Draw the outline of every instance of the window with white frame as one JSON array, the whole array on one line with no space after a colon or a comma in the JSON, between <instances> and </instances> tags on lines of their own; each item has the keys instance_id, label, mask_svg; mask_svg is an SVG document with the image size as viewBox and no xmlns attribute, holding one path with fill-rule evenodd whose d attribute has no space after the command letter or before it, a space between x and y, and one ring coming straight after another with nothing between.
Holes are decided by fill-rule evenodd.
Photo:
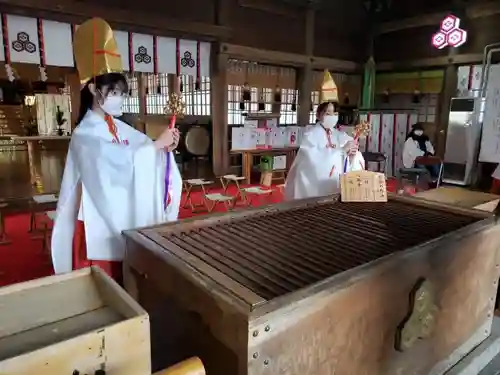
<instances>
[{"instance_id":1,"label":"window with white frame","mask_svg":"<svg viewBox=\"0 0 500 375\"><path fill-rule=\"evenodd\" d=\"M309 121L310 119L310 124L312 124L316 123L316 113L319 102L320 92L318 91L312 91L311 94L311 107L310 116Z\"/></svg>"},{"instance_id":2,"label":"window with white frame","mask_svg":"<svg viewBox=\"0 0 500 375\"><path fill-rule=\"evenodd\" d=\"M200 85L199 90L193 90L193 114L201 116L211 116L211 84L210 77L200 77Z\"/></svg>"},{"instance_id":3,"label":"window with white frame","mask_svg":"<svg viewBox=\"0 0 500 375\"><path fill-rule=\"evenodd\" d=\"M246 113L240 109L240 105L242 94L242 87L239 85L228 85L228 125L240 125L244 123L243 113Z\"/></svg>"},{"instance_id":4,"label":"window with white frame","mask_svg":"<svg viewBox=\"0 0 500 375\"><path fill-rule=\"evenodd\" d=\"M182 99L185 104L185 112L187 115L204 116L211 116L211 86L210 77L200 77L200 85L199 90L196 90L196 78L191 76L181 75L182 89L181 95Z\"/></svg>"},{"instance_id":5,"label":"window with white frame","mask_svg":"<svg viewBox=\"0 0 500 375\"><path fill-rule=\"evenodd\" d=\"M251 97L250 98L250 102L244 102L245 109L241 111L240 106L242 98L242 87L239 85L228 85L228 125L240 125L244 123L244 116L248 113L254 113L258 112L263 113L271 113L272 109L273 89L269 88L258 89L257 87L251 87L250 90ZM264 111L259 111L259 103L261 100L264 104Z\"/></svg>"},{"instance_id":6,"label":"window with white frame","mask_svg":"<svg viewBox=\"0 0 500 375\"><path fill-rule=\"evenodd\" d=\"M140 111L139 97L138 88L138 78L135 74L128 77L129 95L125 99L123 105L123 113L131 113L138 114Z\"/></svg>"},{"instance_id":7,"label":"window with white frame","mask_svg":"<svg viewBox=\"0 0 500 375\"><path fill-rule=\"evenodd\" d=\"M168 87L168 74L161 73L157 75L151 74L147 75L146 83L147 87L146 94L146 113L149 114L161 115L165 113L165 108L167 104L169 92Z\"/></svg>"},{"instance_id":8,"label":"window with white frame","mask_svg":"<svg viewBox=\"0 0 500 375\"><path fill-rule=\"evenodd\" d=\"M297 125L297 111L292 109L293 104L296 100L298 95L298 90L292 89L282 89L281 92L280 118L280 125Z\"/></svg>"}]
</instances>

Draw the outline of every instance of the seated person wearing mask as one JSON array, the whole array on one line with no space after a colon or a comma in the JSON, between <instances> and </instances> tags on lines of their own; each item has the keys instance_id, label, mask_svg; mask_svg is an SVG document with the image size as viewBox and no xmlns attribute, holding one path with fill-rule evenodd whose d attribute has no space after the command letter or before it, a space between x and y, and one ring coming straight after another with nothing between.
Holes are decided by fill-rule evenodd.
<instances>
[{"instance_id":1,"label":"seated person wearing mask","mask_svg":"<svg viewBox=\"0 0 500 375\"><path fill-rule=\"evenodd\" d=\"M426 156L434 156L435 154L434 148L428 136L424 132L424 128L422 123L416 123L408 135L403 148L403 164L405 168L419 168L428 170L433 180L437 179L439 175L439 165L435 164L422 166L422 165L415 164L415 160L419 157Z\"/></svg>"},{"instance_id":2,"label":"seated person wearing mask","mask_svg":"<svg viewBox=\"0 0 500 375\"><path fill-rule=\"evenodd\" d=\"M362 155L358 149L358 145L353 139L345 133L336 129L338 121L338 99L337 88L329 72L325 71L321 92L321 102L317 110L317 123L306 130L297 155L288 174L284 191L284 200L289 200L323 196L338 193L340 189L340 175L347 172L361 170L366 166Z\"/></svg>"}]
</instances>

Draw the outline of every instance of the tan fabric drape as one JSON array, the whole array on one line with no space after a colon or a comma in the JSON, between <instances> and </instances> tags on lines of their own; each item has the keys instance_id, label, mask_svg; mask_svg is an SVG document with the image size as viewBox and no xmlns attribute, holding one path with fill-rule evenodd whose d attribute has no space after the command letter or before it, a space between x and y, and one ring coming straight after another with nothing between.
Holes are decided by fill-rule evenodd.
<instances>
[{"instance_id":1,"label":"tan fabric drape","mask_svg":"<svg viewBox=\"0 0 500 375\"><path fill-rule=\"evenodd\" d=\"M233 85L240 86L247 83L252 87L263 88L274 88L278 85L280 88L291 89L296 89L296 71L292 68L264 65L248 62L233 60L228 63L228 74L227 81L229 85Z\"/></svg>"}]
</instances>

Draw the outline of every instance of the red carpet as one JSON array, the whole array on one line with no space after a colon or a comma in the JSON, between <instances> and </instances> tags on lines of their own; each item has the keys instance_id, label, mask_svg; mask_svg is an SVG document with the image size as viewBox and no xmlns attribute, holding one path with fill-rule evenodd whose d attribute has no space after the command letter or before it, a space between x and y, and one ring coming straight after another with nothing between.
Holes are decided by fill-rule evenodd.
<instances>
[{"instance_id":1,"label":"red carpet","mask_svg":"<svg viewBox=\"0 0 500 375\"><path fill-rule=\"evenodd\" d=\"M11 243L7 245L0 245L0 286L6 285L47 276L52 273L51 262L48 254L43 252L42 239L32 239L32 235L28 233L29 223L29 215L25 215L11 216L6 218L6 230ZM252 206L256 206L268 204L277 203L282 200L282 195L276 187L272 194L254 197L252 200ZM179 217L180 219L207 214L206 210L193 214L190 208L181 207ZM192 193L193 203L198 204L202 202L202 195L198 192ZM394 192L396 188L395 180L389 179L387 183L387 187L389 191ZM226 211L223 203L217 205L213 212L222 212ZM247 207L239 199L235 209L244 209ZM236 188L232 185L227 192L231 195L236 195ZM209 189L208 193L213 193L222 192L222 189ZM182 206L185 202L185 192L183 195Z\"/></svg>"},{"instance_id":2,"label":"red carpet","mask_svg":"<svg viewBox=\"0 0 500 375\"><path fill-rule=\"evenodd\" d=\"M24 215L10 216L6 218L6 231L11 243L7 245L0 245L0 286L6 285L38 278L50 275L52 272L51 261L48 254L43 252L43 239L32 239L32 234L28 233L29 223L29 214ZM282 195L276 188L272 194L255 197L252 201L252 206L256 206L264 204L279 203L282 199ZM181 207L179 215L180 219L207 214L206 210L196 209L197 213L193 214L190 208L185 208ZM198 192L194 192L191 196L194 204L198 204L202 202L202 195ZM222 203L216 206L213 212L222 212L227 211ZM236 195L236 188L232 185L227 192L231 195ZM235 209L244 209L245 205L239 199ZM209 189L208 193L222 193L222 189ZM182 206L185 201L185 192L183 195Z\"/></svg>"}]
</instances>

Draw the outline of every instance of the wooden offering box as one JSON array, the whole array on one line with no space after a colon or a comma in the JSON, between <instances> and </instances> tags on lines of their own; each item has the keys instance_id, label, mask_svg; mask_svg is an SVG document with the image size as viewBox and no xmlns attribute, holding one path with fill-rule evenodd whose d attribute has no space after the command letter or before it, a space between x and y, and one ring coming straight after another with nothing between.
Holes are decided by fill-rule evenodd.
<instances>
[{"instance_id":1,"label":"wooden offering box","mask_svg":"<svg viewBox=\"0 0 500 375\"><path fill-rule=\"evenodd\" d=\"M237 375L327 375L438 375L444 373L490 334L498 278L500 230L491 214L475 210L462 209L417 199L390 195L387 203L346 203L337 201L335 197L298 201L271 207L197 219L128 232L125 266L126 288L152 311L162 303L169 312L169 319L152 330L167 334L176 328L180 331L175 343L188 342L193 353L184 354L200 356L210 375L226 374ZM181 321L186 323L186 329L180 330Z\"/></svg>"},{"instance_id":2,"label":"wooden offering box","mask_svg":"<svg viewBox=\"0 0 500 375\"><path fill-rule=\"evenodd\" d=\"M67 274L54 276L1 288L0 293L0 374L15 375L93 374L98 370L104 370L106 375L151 375L149 323L148 315L132 298L99 268L89 268Z\"/></svg>"}]
</instances>

